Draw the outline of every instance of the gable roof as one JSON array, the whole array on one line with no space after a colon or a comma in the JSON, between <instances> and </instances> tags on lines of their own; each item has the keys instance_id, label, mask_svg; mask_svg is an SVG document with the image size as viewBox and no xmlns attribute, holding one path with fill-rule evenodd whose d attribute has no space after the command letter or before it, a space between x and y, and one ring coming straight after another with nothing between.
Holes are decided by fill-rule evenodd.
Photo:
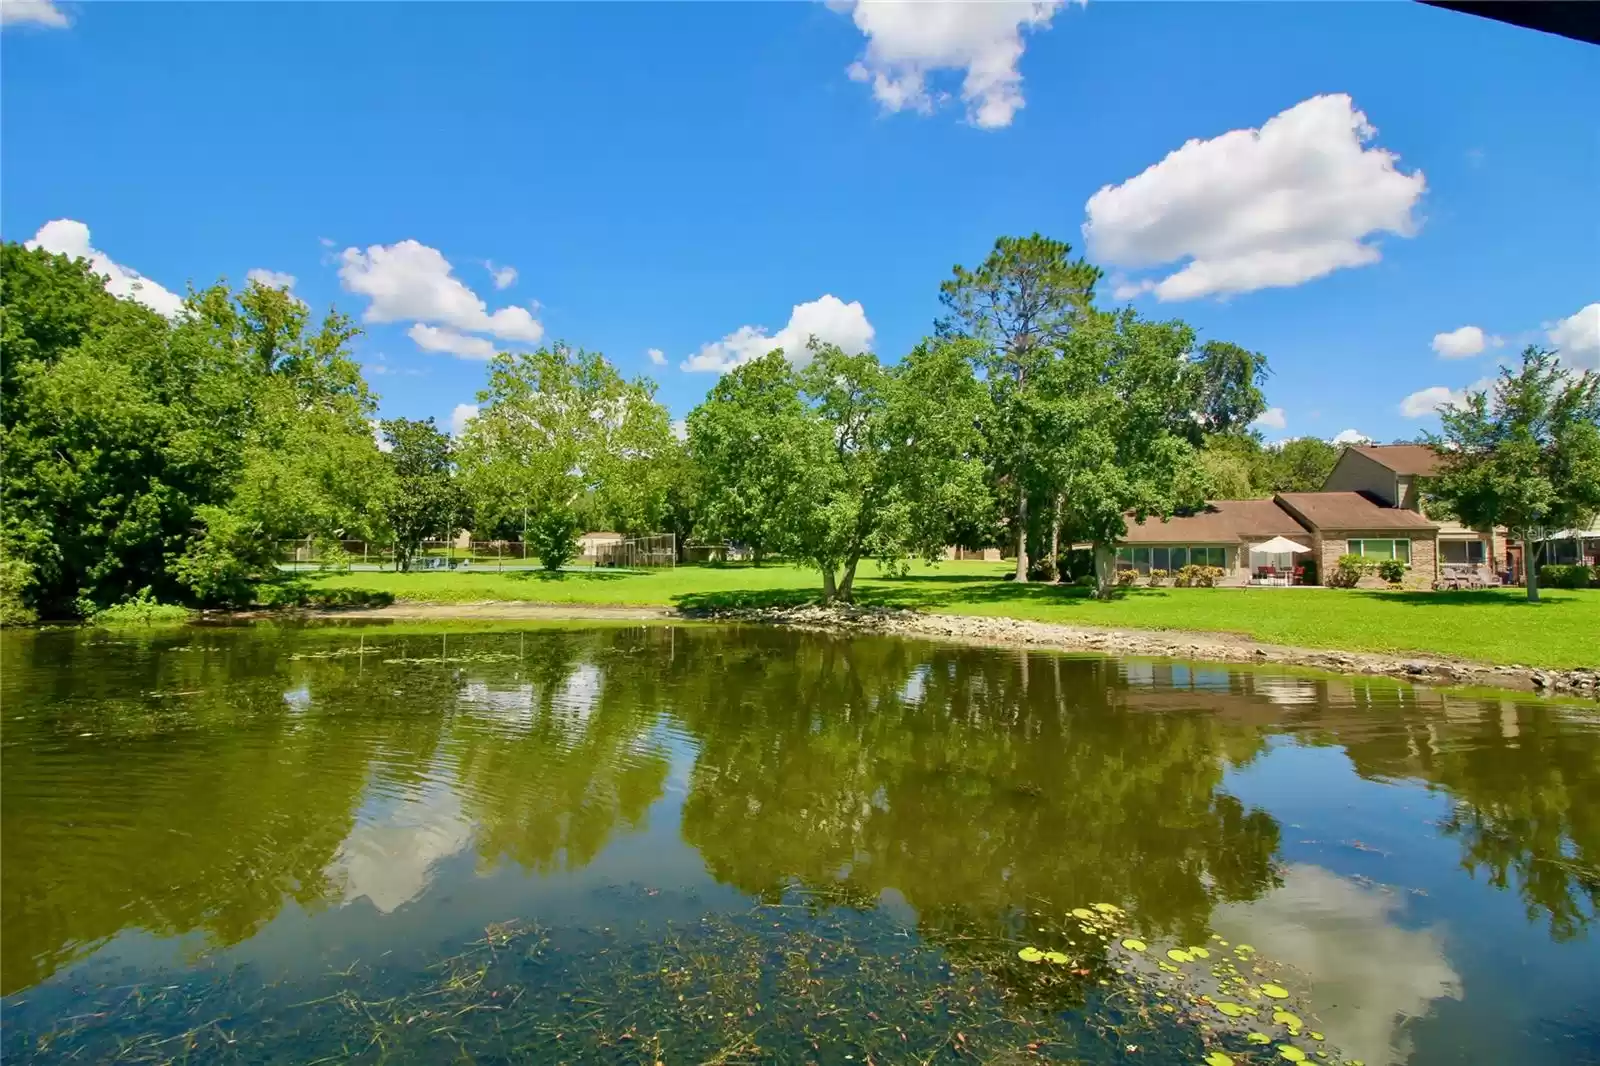
<instances>
[{"instance_id":1,"label":"gable roof","mask_svg":"<svg viewBox=\"0 0 1600 1066\"><path fill-rule=\"evenodd\" d=\"M1430 476L1436 471L1440 459L1430 446L1415 444L1393 444L1389 445L1353 445L1350 449L1403 476Z\"/></svg>"},{"instance_id":2,"label":"gable roof","mask_svg":"<svg viewBox=\"0 0 1600 1066\"><path fill-rule=\"evenodd\" d=\"M1129 518L1124 544L1205 544L1230 543L1269 538L1276 535L1303 536L1307 530L1270 498L1251 500L1218 500L1209 502L1206 509L1190 516L1177 516L1165 521L1153 517L1140 524Z\"/></svg>"},{"instance_id":3,"label":"gable roof","mask_svg":"<svg viewBox=\"0 0 1600 1066\"><path fill-rule=\"evenodd\" d=\"M1436 530L1438 526L1419 513L1409 510L1385 506L1358 492L1279 493L1275 499L1314 530L1404 530L1427 531Z\"/></svg>"}]
</instances>

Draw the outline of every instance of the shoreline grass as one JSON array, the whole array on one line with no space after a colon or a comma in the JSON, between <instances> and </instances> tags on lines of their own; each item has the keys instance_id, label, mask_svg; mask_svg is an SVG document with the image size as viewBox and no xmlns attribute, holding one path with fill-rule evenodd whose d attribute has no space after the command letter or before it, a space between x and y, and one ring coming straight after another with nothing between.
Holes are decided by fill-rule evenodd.
<instances>
[{"instance_id":1,"label":"shoreline grass","mask_svg":"<svg viewBox=\"0 0 1600 1066\"><path fill-rule=\"evenodd\" d=\"M1545 590L1540 604L1528 604L1521 589L1464 591L1442 593L1320 589L1132 589L1107 602L1094 600L1081 588L1003 581L1009 565L950 561L936 566L916 565L906 578L885 577L866 564L857 582L858 603L949 614L974 615L1091 626L1229 633L1268 643L1359 652L1444 655L1495 664L1566 668L1600 665L1600 590ZM757 568L746 565L690 566L647 572L477 572L417 573L369 572L303 575L318 587L389 594L402 601L425 603L524 602L572 605L669 606L688 610L813 602L821 596L817 574L800 566L776 564Z\"/></svg>"}]
</instances>

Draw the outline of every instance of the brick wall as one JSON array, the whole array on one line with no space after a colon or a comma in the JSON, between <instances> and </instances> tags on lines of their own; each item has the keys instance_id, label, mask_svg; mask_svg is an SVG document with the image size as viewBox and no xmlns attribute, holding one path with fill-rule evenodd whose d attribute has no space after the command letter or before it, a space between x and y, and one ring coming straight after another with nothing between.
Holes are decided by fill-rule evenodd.
<instances>
[{"instance_id":1,"label":"brick wall","mask_svg":"<svg viewBox=\"0 0 1600 1066\"><path fill-rule=\"evenodd\" d=\"M1424 535L1419 531L1411 534L1411 562L1405 584L1414 588L1430 588L1438 576L1438 560L1437 537L1433 535ZM1318 577L1336 568L1339 557L1347 553L1351 539L1406 539L1392 531L1363 531L1349 530L1319 536L1316 547L1322 568ZM1369 580L1364 580L1363 585L1375 584Z\"/></svg>"}]
</instances>

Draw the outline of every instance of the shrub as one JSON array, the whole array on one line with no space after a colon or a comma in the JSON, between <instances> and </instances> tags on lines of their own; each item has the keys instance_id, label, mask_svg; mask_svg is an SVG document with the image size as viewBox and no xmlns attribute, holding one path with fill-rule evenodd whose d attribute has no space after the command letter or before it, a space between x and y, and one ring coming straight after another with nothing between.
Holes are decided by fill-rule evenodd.
<instances>
[{"instance_id":1,"label":"shrub","mask_svg":"<svg viewBox=\"0 0 1600 1066\"><path fill-rule=\"evenodd\" d=\"M90 624L100 626L139 625L181 622L188 621L194 612L183 606L157 603L149 586L145 586L137 595L111 607L93 613L88 619Z\"/></svg>"},{"instance_id":2,"label":"shrub","mask_svg":"<svg viewBox=\"0 0 1600 1066\"><path fill-rule=\"evenodd\" d=\"M1151 587L1157 587L1164 584L1169 575L1169 571L1158 568L1152 568L1149 572L1149 581L1148 582Z\"/></svg>"},{"instance_id":3,"label":"shrub","mask_svg":"<svg viewBox=\"0 0 1600 1066\"><path fill-rule=\"evenodd\" d=\"M1139 577L1139 572L1135 569L1119 569L1116 574L1116 581L1117 585L1125 587L1134 585Z\"/></svg>"},{"instance_id":4,"label":"shrub","mask_svg":"<svg viewBox=\"0 0 1600 1066\"><path fill-rule=\"evenodd\" d=\"M1403 583L1405 575L1405 565L1401 560L1392 559L1381 561L1377 567L1377 572L1382 579L1393 586Z\"/></svg>"},{"instance_id":5,"label":"shrub","mask_svg":"<svg viewBox=\"0 0 1600 1066\"><path fill-rule=\"evenodd\" d=\"M1545 587L1560 589L1580 589L1590 587L1594 579L1593 569L1585 565L1557 564L1546 564L1539 567L1537 575L1539 584Z\"/></svg>"},{"instance_id":6,"label":"shrub","mask_svg":"<svg viewBox=\"0 0 1600 1066\"><path fill-rule=\"evenodd\" d=\"M170 566L171 571L180 583L188 587L202 604L217 606L246 606L253 600L256 583L275 571L273 559L275 547L256 524L222 508L206 506L197 509L197 516L204 525L203 534L192 539L183 555Z\"/></svg>"},{"instance_id":7,"label":"shrub","mask_svg":"<svg viewBox=\"0 0 1600 1066\"><path fill-rule=\"evenodd\" d=\"M1098 585L1098 580L1092 573L1075 578L1072 584L1076 587L1090 589L1095 589Z\"/></svg>"},{"instance_id":8,"label":"shrub","mask_svg":"<svg viewBox=\"0 0 1600 1066\"><path fill-rule=\"evenodd\" d=\"M0 626L29 625L37 620L36 613L27 601L28 592L35 584L33 566L8 549L0 559Z\"/></svg>"},{"instance_id":9,"label":"shrub","mask_svg":"<svg viewBox=\"0 0 1600 1066\"><path fill-rule=\"evenodd\" d=\"M1342 588L1353 588L1368 571L1370 567L1370 562L1360 555L1346 554L1340 556L1334 568L1326 577L1326 584L1331 587Z\"/></svg>"},{"instance_id":10,"label":"shrub","mask_svg":"<svg viewBox=\"0 0 1600 1066\"><path fill-rule=\"evenodd\" d=\"M568 508L555 508L542 513L529 529L529 538L545 571L556 571L571 561L578 553L578 527L576 515Z\"/></svg>"},{"instance_id":11,"label":"shrub","mask_svg":"<svg viewBox=\"0 0 1600 1066\"><path fill-rule=\"evenodd\" d=\"M1053 582L1057 580L1058 572L1056 562L1048 558L1041 558L1030 561L1027 573L1027 580L1034 582Z\"/></svg>"},{"instance_id":12,"label":"shrub","mask_svg":"<svg viewBox=\"0 0 1600 1066\"><path fill-rule=\"evenodd\" d=\"M1189 564L1178 571L1174 584L1179 587L1213 587L1226 574L1223 568L1198 564Z\"/></svg>"}]
</instances>

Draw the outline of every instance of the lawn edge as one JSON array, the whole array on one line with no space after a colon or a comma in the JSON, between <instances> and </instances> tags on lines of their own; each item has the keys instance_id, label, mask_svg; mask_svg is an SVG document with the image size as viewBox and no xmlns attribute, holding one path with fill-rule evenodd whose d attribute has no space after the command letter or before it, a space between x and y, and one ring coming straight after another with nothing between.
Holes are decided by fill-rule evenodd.
<instances>
[{"instance_id":1,"label":"lawn edge","mask_svg":"<svg viewBox=\"0 0 1600 1066\"><path fill-rule=\"evenodd\" d=\"M1002 616L916 611L896 608L811 605L693 609L645 605L632 606L498 601L434 603L406 600L382 607L293 611L296 616L319 620L664 620L681 619L764 624L827 632L902 635L986 646L1030 647L1185 660L1304 667L1342 675L1387 676L1429 685L1482 687L1600 699L1600 670L1593 668L1549 668L1485 662L1434 654L1397 654L1302 647L1265 643L1237 633L1149 628L1118 628L1047 622ZM283 617L284 611L235 614L243 618Z\"/></svg>"}]
</instances>

